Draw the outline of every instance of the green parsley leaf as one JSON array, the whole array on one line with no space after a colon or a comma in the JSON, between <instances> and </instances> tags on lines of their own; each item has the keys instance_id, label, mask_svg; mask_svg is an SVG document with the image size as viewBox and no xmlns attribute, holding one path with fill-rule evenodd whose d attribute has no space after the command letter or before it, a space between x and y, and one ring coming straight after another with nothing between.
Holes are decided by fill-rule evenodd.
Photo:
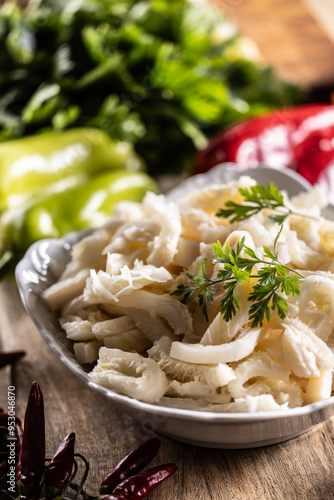
<instances>
[{"instance_id":1,"label":"green parsley leaf","mask_svg":"<svg viewBox=\"0 0 334 500\"><path fill-rule=\"evenodd\" d=\"M188 303L196 290L205 316L208 321L208 303L214 301L214 294L208 290L213 284L224 283L225 294L220 305L220 310L225 320L230 321L240 307L236 294L237 287L251 278L256 279L248 298L252 303L249 309L249 318L252 327L262 326L265 319L269 321L271 317L271 312L276 310L281 320L286 317L288 305L287 299L278 292L287 296L300 294L300 280L305 277L299 272L281 263L278 257L277 246L278 240L282 233L284 220L291 214L310 218L314 218L304 214L297 214L284 205L284 198L275 185L271 183L266 187L260 184L247 188L240 188L239 192L243 195L246 204L238 204L232 201L227 201L225 207L219 210L216 216L230 218L230 222L242 221L249 218L264 209L278 210L281 212L268 216L269 220L280 224L280 228L275 238L273 248L263 246L263 258L259 258L254 250L245 245L245 236L238 242L234 250L227 241L223 249L219 240L212 245L213 253L213 264L222 264L223 268L218 271L216 280L211 280L207 275L208 260L204 258L197 266L198 274L196 278L189 274L187 275L192 286L179 285L178 289L171 294L173 295L182 296L182 302ZM257 274L251 274L255 265L259 268ZM296 276L287 276L293 272Z\"/></svg>"},{"instance_id":2,"label":"green parsley leaf","mask_svg":"<svg viewBox=\"0 0 334 500\"><path fill-rule=\"evenodd\" d=\"M266 187L260 184L257 184L249 188L239 188L239 192L244 198L244 203L240 204L232 201L227 201L224 208L219 209L216 215L218 217L229 218L231 223L246 220L260 212L264 209L269 209L275 212L267 217L269 221L282 225L288 216L292 214L301 216L313 219L313 217L306 214L299 214L286 207L284 203L284 197L273 183L271 183Z\"/></svg>"},{"instance_id":3,"label":"green parsley leaf","mask_svg":"<svg viewBox=\"0 0 334 500\"><path fill-rule=\"evenodd\" d=\"M236 293L237 287L252 278L256 280L248 299L251 303L249 310L249 318L252 327L262 326L265 320L269 321L271 317L271 312L276 310L281 320L286 317L288 305L287 299L278 292L287 295L300 295L300 280L304 278L302 274L286 266L279 261L276 249L278 238L282 231L282 227L275 238L273 250L268 247L264 247L264 259L257 257L255 251L245 245L245 237L238 242L234 250L226 241L224 249L219 241L212 245L213 253L213 263L223 264L223 268L218 271L216 281L207 276L208 262L206 256L197 266L198 276L194 277L191 273L187 274L190 285L180 285L170 294L182 298L182 302L186 304L194 297L195 291L207 322L208 320L208 304L214 301L214 296L210 287L223 282L225 294L220 304L220 311L226 322L230 321L240 308L239 302ZM251 274L255 265L261 266L256 274ZM272 196L276 196L276 190L271 190ZM288 276L289 271L295 274L295 276Z\"/></svg>"}]
</instances>

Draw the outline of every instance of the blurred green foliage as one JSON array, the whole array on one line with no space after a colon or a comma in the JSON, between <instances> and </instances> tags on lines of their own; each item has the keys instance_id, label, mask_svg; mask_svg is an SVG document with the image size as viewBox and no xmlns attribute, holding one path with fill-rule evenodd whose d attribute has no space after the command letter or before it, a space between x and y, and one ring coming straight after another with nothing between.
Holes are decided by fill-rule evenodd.
<instances>
[{"instance_id":1,"label":"blurred green foliage","mask_svg":"<svg viewBox=\"0 0 334 500\"><path fill-rule=\"evenodd\" d=\"M31 0L23 13L14 3L6 3L0 10L0 141L11 139L49 129L62 130L70 127L93 126L106 131L113 139L130 141L146 162L150 173L181 172L191 165L195 151L205 146L209 138L227 125L237 120L275 108L298 102L300 92L294 85L280 81L273 76L271 69L245 56L245 43L221 12L205 2L186 0Z\"/></svg>"}]
</instances>

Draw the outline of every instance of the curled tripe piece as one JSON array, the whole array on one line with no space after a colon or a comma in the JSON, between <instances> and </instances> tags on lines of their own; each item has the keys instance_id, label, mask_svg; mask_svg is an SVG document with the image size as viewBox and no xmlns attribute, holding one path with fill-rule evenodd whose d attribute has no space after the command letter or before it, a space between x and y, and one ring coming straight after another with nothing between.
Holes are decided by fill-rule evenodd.
<instances>
[{"instance_id":1,"label":"curled tripe piece","mask_svg":"<svg viewBox=\"0 0 334 500\"><path fill-rule=\"evenodd\" d=\"M111 387L117 391L128 396L150 403L155 403L165 394L167 387L167 380L165 375L158 365L153 359L145 358L137 353L131 353L122 351L118 349L111 349L104 347L100 347L98 363L90 375L91 379L98 384Z\"/></svg>"}]
</instances>

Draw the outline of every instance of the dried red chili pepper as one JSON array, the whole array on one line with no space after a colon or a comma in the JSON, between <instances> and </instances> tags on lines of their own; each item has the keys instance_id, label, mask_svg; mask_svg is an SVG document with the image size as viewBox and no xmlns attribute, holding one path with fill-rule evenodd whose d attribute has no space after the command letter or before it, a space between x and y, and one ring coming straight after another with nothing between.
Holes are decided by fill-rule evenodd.
<instances>
[{"instance_id":1,"label":"dried red chili pepper","mask_svg":"<svg viewBox=\"0 0 334 500\"><path fill-rule=\"evenodd\" d=\"M74 460L74 452L75 434L71 433L66 436L58 448L55 454L48 465L45 476L45 496L46 500L52 499L61 493L64 488L66 487L71 476Z\"/></svg>"},{"instance_id":2,"label":"dried red chili pepper","mask_svg":"<svg viewBox=\"0 0 334 500\"><path fill-rule=\"evenodd\" d=\"M282 109L265 115L240 122L228 128L211 141L208 147L199 153L195 161L194 174L206 171L213 166L223 162L234 162L245 168L250 168L262 165L281 168L285 166L294 169L312 183L316 182L323 171L334 164L334 104L315 104Z\"/></svg>"},{"instance_id":3,"label":"dried red chili pepper","mask_svg":"<svg viewBox=\"0 0 334 500\"><path fill-rule=\"evenodd\" d=\"M41 479L44 471L45 457L45 433L44 410L43 395L40 387L37 382L33 382L29 393L28 402L26 409L24 423L23 437L21 450L19 458L21 471L18 483L20 494L28 498L33 498L38 491Z\"/></svg>"},{"instance_id":4,"label":"dried red chili pepper","mask_svg":"<svg viewBox=\"0 0 334 500\"><path fill-rule=\"evenodd\" d=\"M27 500L34 500L38 498L44 483L46 500L61 498L68 485L76 491L78 495L82 494L83 498L93 498L82 489L88 474L89 465L86 459L80 454L74 454L74 445L75 437L74 433L69 434L63 441L46 468L45 465L45 432L43 394L38 383L34 381L30 390L24 421L24 431L19 425L15 425L17 441L18 456L16 468L16 477L20 498ZM108 492L99 495L98 500L127 500L143 498L177 470L177 466L173 464L165 464L137 474L141 470L152 460L157 453L160 445L160 439L153 438L134 449L108 474L101 485L101 489L105 488ZM76 485L73 481L77 469L75 468L72 476L72 469L75 462L75 457L80 457L86 465L86 470L81 480L80 485ZM0 417L4 419L4 424L8 423L8 415L3 413ZM8 463L0 463L0 473ZM6 432L6 424L3 428Z\"/></svg>"},{"instance_id":5,"label":"dried red chili pepper","mask_svg":"<svg viewBox=\"0 0 334 500\"><path fill-rule=\"evenodd\" d=\"M114 489L113 493L122 495L127 500L134 500L143 498L160 485L166 479L176 472L177 468L176 464L171 463L162 465L149 469L134 476L127 478Z\"/></svg>"},{"instance_id":6,"label":"dried red chili pepper","mask_svg":"<svg viewBox=\"0 0 334 500\"><path fill-rule=\"evenodd\" d=\"M137 447L119 462L115 467L104 479L101 484L100 493L105 494L114 490L115 486L130 476L132 476L142 470L145 466L149 464L156 455L160 446L160 440L157 438L152 438Z\"/></svg>"},{"instance_id":7,"label":"dried red chili pepper","mask_svg":"<svg viewBox=\"0 0 334 500\"><path fill-rule=\"evenodd\" d=\"M4 367L9 364L12 365L14 364L26 354L24 351L13 351L11 352L0 352L0 369Z\"/></svg>"}]
</instances>

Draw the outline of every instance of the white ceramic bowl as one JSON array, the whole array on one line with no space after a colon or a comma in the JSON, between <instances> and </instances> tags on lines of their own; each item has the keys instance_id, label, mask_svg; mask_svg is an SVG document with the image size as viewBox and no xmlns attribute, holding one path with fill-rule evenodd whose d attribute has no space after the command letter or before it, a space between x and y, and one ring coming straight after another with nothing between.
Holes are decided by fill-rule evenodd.
<instances>
[{"instance_id":1,"label":"white ceramic bowl","mask_svg":"<svg viewBox=\"0 0 334 500\"><path fill-rule=\"evenodd\" d=\"M16 268L16 277L23 304L45 341L62 362L66 366L87 385L110 399L115 406L154 431L184 442L202 446L220 448L249 448L278 443L301 434L317 424L334 415L334 396L318 403L298 408L275 412L222 414L169 408L148 404L120 395L93 382L74 358L71 340L67 340L58 322L56 314L49 310L41 299L41 292L55 281L69 259L71 246L82 237L83 233L76 233L57 240L43 240L32 245ZM175 200L206 185L235 179L245 172L230 164L218 166L206 173L188 179L171 191L168 195L169 199ZM286 189L291 196L303 190L308 190L310 185L296 173L287 170L283 171L262 167L247 171L247 174L263 184L273 181L279 189Z\"/></svg>"}]
</instances>

